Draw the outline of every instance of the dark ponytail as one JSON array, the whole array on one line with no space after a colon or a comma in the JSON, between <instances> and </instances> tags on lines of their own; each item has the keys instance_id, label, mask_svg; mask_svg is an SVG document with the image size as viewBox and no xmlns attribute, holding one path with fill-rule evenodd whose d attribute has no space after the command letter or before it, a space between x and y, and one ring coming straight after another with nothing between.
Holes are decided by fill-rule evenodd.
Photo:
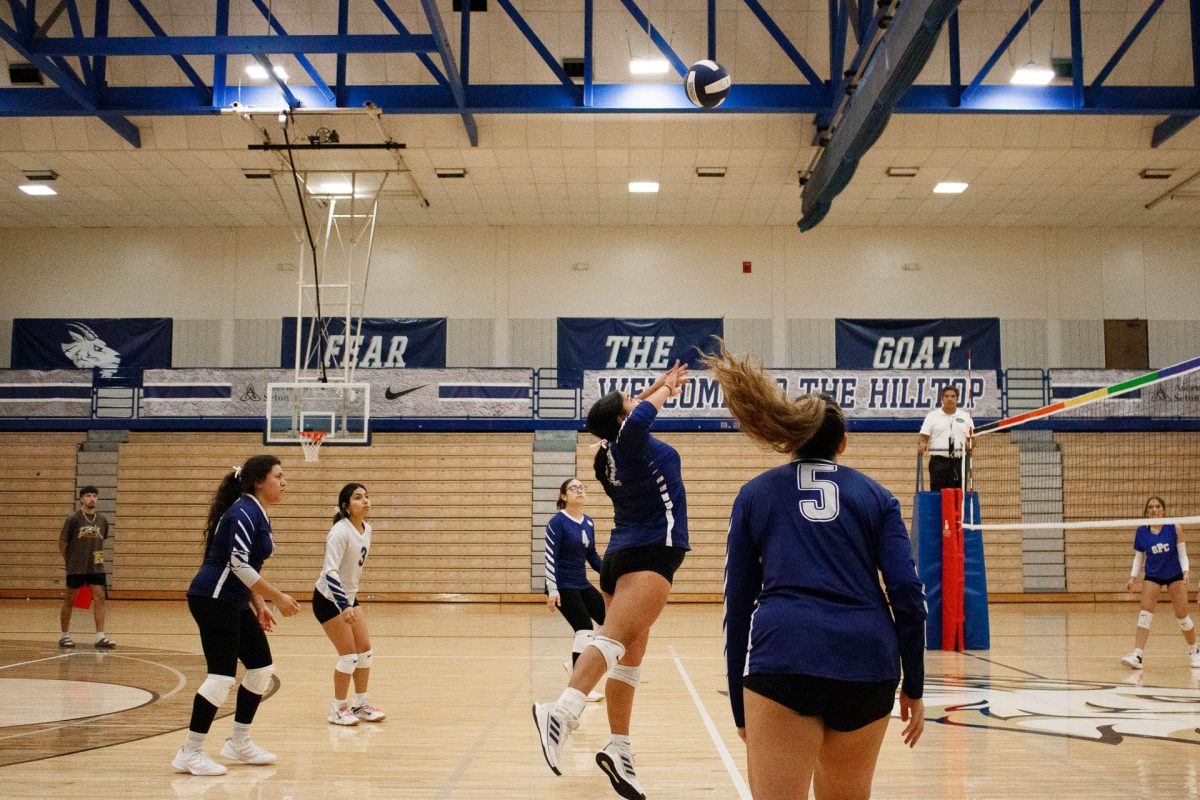
<instances>
[{"instance_id":1,"label":"dark ponytail","mask_svg":"<svg viewBox=\"0 0 1200 800\"><path fill-rule=\"evenodd\" d=\"M345 485L339 493L337 510L333 517L332 522L336 523L343 519L348 517L348 503L357 489L361 488L366 492L366 487L360 483L352 482Z\"/></svg>"},{"instance_id":2,"label":"dark ponytail","mask_svg":"<svg viewBox=\"0 0 1200 800\"><path fill-rule=\"evenodd\" d=\"M253 494L255 486L267 478L275 466L281 463L279 459L272 455L260 455L249 458L238 471L230 471L224 476L213 497L210 507L204 533L204 550L206 554L220 520L225 513L243 493Z\"/></svg>"}]
</instances>

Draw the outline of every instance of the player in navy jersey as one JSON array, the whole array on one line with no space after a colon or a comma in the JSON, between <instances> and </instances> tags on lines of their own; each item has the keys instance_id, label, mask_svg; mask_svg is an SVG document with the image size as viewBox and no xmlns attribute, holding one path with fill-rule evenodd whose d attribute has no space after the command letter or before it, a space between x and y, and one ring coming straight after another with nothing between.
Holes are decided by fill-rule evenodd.
<instances>
[{"instance_id":1,"label":"player in navy jersey","mask_svg":"<svg viewBox=\"0 0 1200 800\"><path fill-rule=\"evenodd\" d=\"M602 596L588 580L585 567L589 565L599 573L603 563L596 551L594 521L583 512L587 489L579 479L574 477L562 482L556 506L559 510L547 523L545 541L545 573L548 610L559 611L575 633L572 650L572 660L563 664L571 672L580 655L594 635L593 622L602 625L605 619L605 606ZM588 694L588 701L599 701L604 695L594 690Z\"/></svg>"},{"instance_id":2,"label":"player in navy jersey","mask_svg":"<svg viewBox=\"0 0 1200 800\"><path fill-rule=\"evenodd\" d=\"M834 398L808 394L789 402L758 364L731 356L722 344L719 354L705 357L721 385L731 414L751 438L795 459L744 484L733 505L728 536L725 581L725 635L729 697L736 726L746 742L750 789L756 798L807 797L811 783L816 797L869 797L875 765L894 704L897 685L903 675L899 700L904 740L911 748L923 732L924 592L914 567L910 542L897 500L884 487L860 472L835 462L846 446L845 418Z\"/></svg>"},{"instance_id":3,"label":"player in navy jersey","mask_svg":"<svg viewBox=\"0 0 1200 800\"><path fill-rule=\"evenodd\" d=\"M1126 591L1131 592L1144 563L1144 580L1142 584L1140 599L1141 604L1136 631L1134 650L1120 660L1131 669L1143 669L1143 650L1147 641L1155 607L1162 589L1166 588L1172 603L1176 620L1189 648L1189 661L1192 668L1200 669L1200 651L1197 647L1194 624L1188 612L1189 561L1182 527L1174 524L1155 524L1151 521L1136 530L1131 575L1126 585ZM1145 504L1143 516L1152 520L1166 515L1166 503L1161 497L1151 496Z\"/></svg>"},{"instance_id":4,"label":"player in navy jersey","mask_svg":"<svg viewBox=\"0 0 1200 800\"><path fill-rule=\"evenodd\" d=\"M299 612L297 601L268 583L259 573L275 548L267 508L282 500L286 485L279 459L269 455L253 456L222 479L210 507L204 535L204 559L187 592L189 609L198 626L208 674L195 695L187 739L171 763L177 771L200 775L222 775L228 770L205 754L202 746L217 712L234 684L238 660L247 668L237 695L233 732L220 751L221 757L250 764L272 764L277 757L252 742L248 730L273 674L272 657L265 633L273 628L276 620L265 602L272 601L286 618Z\"/></svg>"},{"instance_id":5,"label":"player in navy jersey","mask_svg":"<svg viewBox=\"0 0 1200 800\"><path fill-rule=\"evenodd\" d=\"M334 697L328 718L330 723L346 726L356 725L359 721L380 722L387 716L369 701L367 690L373 655L366 620L357 598L362 570L371 548L372 527L365 521L372 507L366 486L353 482L345 485L339 493L338 509L333 518L333 525L327 537L324 562L312 596L312 610L339 655L334 674ZM351 705L348 694L352 676L357 697Z\"/></svg>"},{"instance_id":6,"label":"player in navy jersey","mask_svg":"<svg viewBox=\"0 0 1200 800\"><path fill-rule=\"evenodd\" d=\"M687 379L687 366L677 363L635 398L615 391L594 403L587 416L587 430L602 440L594 462L595 475L614 504L614 525L601 567L600 586L608 610L605 622L577 660L568 687L556 702L533 705L533 713L544 758L557 776L564 746L571 731L578 726L588 693L608 671L606 690L611 740L595 757L617 793L628 800L643 800L644 796L635 772L630 735L632 705L651 628L667 601L674 575L689 549L685 495L677 450L650 435L651 426L667 400L679 393Z\"/></svg>"}]
</instances>

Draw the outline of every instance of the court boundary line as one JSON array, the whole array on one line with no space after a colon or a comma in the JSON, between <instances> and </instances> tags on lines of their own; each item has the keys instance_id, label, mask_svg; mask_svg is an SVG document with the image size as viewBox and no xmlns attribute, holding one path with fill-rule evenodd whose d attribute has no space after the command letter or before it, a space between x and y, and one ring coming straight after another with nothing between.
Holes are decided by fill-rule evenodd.
<instances>
[{"instance_id":1,"label":"court boundary line","mask_svg":"<svg viewBox=\"0 0 1200 800\"><path fill-rule=\"evenodd\" d=\"M668 649L675 664L682 680L692 699L713 742L715 747L731 778L739 797L743 800L752 800L752 796L745 780L720 736L714 723L692 682L673 644L669 644Z\"/></svg>"}]
</instances>

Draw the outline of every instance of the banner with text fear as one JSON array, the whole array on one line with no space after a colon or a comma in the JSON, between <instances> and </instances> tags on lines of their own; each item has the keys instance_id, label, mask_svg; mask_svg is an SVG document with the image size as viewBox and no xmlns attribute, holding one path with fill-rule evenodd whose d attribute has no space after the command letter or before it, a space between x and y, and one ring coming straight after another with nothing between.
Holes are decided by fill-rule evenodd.
<instances>
[{"instance_id":1,"label":"banner with text fear","mask_svg":"<svg viewBox=\"0 0 1200 800\"><path fill-rule=\"evenodd\" d=\"M701 353L716 351L715 336L724 336L722 318L661 319L581 318L560 318L557 327L557 363L560 387L581 387L584 370L667 370L677 359L694 369L698 367Z\"/></svg>"},{"instance_id":2,"label":"banner with text fear","mask_svg":"<svg viewBox=\"0 0 1200 800\"><path fill-rule=\"evenodd\" d=\"M299 330L299 341L302 365L306 369L318 368L317 352L323 353L325 367L330 368L340 366L347 351L356 356L356 368L443 368L446 360L446 318L364 318L356 336L346 337L344 318L326 318L326 341L321 345L317 332L312 329L313 318L303 318ZM284 317L282 321L280 367L289 369L295 365L297 353L297 326L295 317Z\"/></svg>"},{"instance_id":3,"label":"banner with text fear","mask_svg":"<svg viewBox=\"0 0 1200 800\"><path fill-rule=\"evenodd\" d=\"M999 318L949 318L933 320L836 319L836 365L838 369L926 370L966 370L970 353L971 369L996 370L1001 369L1000 325Z\"/></svg>"}]
</instances>

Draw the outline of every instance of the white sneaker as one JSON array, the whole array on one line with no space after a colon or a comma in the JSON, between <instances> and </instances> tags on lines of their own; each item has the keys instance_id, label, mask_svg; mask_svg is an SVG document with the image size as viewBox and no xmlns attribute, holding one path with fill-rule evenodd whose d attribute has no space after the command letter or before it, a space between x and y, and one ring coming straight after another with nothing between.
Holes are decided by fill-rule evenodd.
<instances>
[{"instance_id":1,"label":"white sneaker","mask_svg":"<svg viewBox=\"0 0 1200 800\"><path fill-rule=\"evenodd\" d=\"M619 795L627 800L645 800L645 795L636 776L632 752L610 743L596 755L596 762L609 778L613 788Z\"/></svg>"},{"instance_id":2,"label":"white sneaker","mask_svg":"<svg viewBox=\"0 0 1200 800\"><path fill-rule=\"evenodd\" d=\"M592 703L599 702L605 699L605 696L603 692L597 688L588 693L586 697L588 703Z\"/></svg>"},{"instance_id":3,"label":"white sneaker","mask_svg":"<svg viewBox=\"0 0 1200 800\"><path fill-rule=\"evenodd\" d=\"M276 755L262 748L248 738L240 742L236 742L231 738L227 738L219 754L224 758L239 761L243 763L255 765L264 765L274 763L277 759Z\"/></svg>"},{"instance_id":4,"label":"white sneaker","mask_svg":"<svg viewBox=\"0 0 1200 800\"><path fill-rule=\"evenodd\" d=\"M198 776L216 776L224 774L228 771L226 767L215 762L202 750L189 753L181 747L170 764L177 772L188 773Z\"/></svg>"},{"instance_id":5,"label":"white sneaker","mask_svg":"<svg viewBox=\"0 0 1200 800\"><path fill-rule=\"evenodd\" d=\"M386 714L381 710L368 702L358 706L352 706L351 710L354 716L359 720L369 722L378 722L386 719Z\"/></svg>"},{"instance_id":6,"label":"white sneaker","mask_svg":"<svg viewBox=\"0 0 1200 800\"><path fill-rule=\"evenodd\" d=\"M331 710L327 720L335 725L351 726L359 724L359 718L353 713L348 705L341 705L335 701L331 703Z\"/></svg>"},{"instance_id":7,"label":"white sneaker","mask_svg":"<svg viewBox=\"0 0 1200 800\"><path fill-rule=\"evenodd\" d=\"M543 703L533 705L532 712L538 732L539 740L546 762L556 776L562 774L559 766L562 762L563 750L572 730L579 726L578 720L573 720L567 712L555 703Z\"/></svg>"},{"instance_id":8,"label":"white sneaker","mask_svg":"<svg viewBox=\"0 0 1200 800\"><path fill-rule=\"evenodd\" d=\"M1122 664L1131 669L1139 670L1143 669L1143 660L1141 655L1135 652L1132 652L1121 659Z\"/></svg>"},{"instance_id":9,"label":"white sneaker","mask_svg":"<svg viewBox=\"0 0 1200 800\"><path fill-rule=\"evenodd\" d=\"M1196 649L1190 651L1189 657L1190 661L1190 667L1194 669L1200 669L1200 650L1194 650Z\"/></svg>"}]
</instances>

